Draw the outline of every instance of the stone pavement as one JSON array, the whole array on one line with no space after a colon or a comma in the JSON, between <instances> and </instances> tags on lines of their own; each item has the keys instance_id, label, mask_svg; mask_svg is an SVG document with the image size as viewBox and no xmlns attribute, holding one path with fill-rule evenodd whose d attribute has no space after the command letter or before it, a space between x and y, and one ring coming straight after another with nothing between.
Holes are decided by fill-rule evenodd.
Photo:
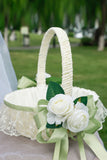
<instances>
[{"instance_id":1,"label":"stone pavement","mask_svg":"<svg viewBox=\"0 0 107 160\"><path fill-rule=\"evenodd\" d=\"M19 46L21 47L9 47L10 52L11 51L18 50L33 50L40 49L40 46L25 46L27 47L23 46ZM80 45L80 43L71 43L72 48L73 47L76 47ZM53 48L52 44L51 46L50 44L50 48ZM56 48L60 47L58 46L60 45L56 45Z\"/></svg>"}]
</instances>

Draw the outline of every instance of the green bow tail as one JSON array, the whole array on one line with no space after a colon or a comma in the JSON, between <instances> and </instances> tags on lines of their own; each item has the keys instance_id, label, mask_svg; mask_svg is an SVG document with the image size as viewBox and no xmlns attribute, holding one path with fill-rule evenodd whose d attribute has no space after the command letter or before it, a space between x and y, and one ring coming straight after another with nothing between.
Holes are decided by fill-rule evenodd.
<instances>
[{"instance_id":1,"label":"green bow tail","mask_svg":"<svg viewBox=\"0 0 107 160\"><path fill-rule=\"evenodd\" d=\"M39 109L38 113L34 116L34 119L38 128L38 132L36 138L39 143L55 143L55 149L53 157L53 160L67 160L68 150L68 141L69 133L66 129L61 127L62 128L50 129L46 128L47 119L47 111L45 107L40 107L43 109ZM92 149L95 154L99 159L100 160L107 160L107 153L94 134L92 134L84 133L83 137L81 133L80 133L78 134L77 135L77 140L79 144L79 147L81 160L86 160L86 157L84 148L83 139L87 145ZM72 139L74 138L72 137L71 137Z\"/></svg>"},{"instance_id":2,"label":"green bow tail","mask_svg":"<svg viewBox=\"0 0 107 160\"><path fill-rule=\"evenodd\" d=\"M55 143L55 148L53 158L53 160L67 160L68 150L69 147L68 142L69 141L68 137L71 137L71 139L75 139L74 138L71 133L70 135L67 129L60 127L62 128L49 129L51 128L46 128L47 120L47 110L46 105L38 105L37 113L34 115L34 119L37 126L38 130L36 138L39 143ZM81 132L77 134L77 139L79 146L81 160L86 160L86 158L84 146L83 141L88 145L99 159L100 160L107 160L107 153L103 146L100 143L97 138L94 134L98 129L100 126L99 122L95 119L94 118L96 111L95 105L93 99L92 101L92 96L89 96L88 99L88 106L90 114L90 120L89 125L84 132ZM21 77L23 78L19 81L18 86L19 89L31 87L36 86L36 82L35 82L31 80L26 77ZM16 108L19 110L21 110L21 108Z\"/></svg>"},{"instance_id":3,"label":"green bow tail","mask_svg":"<svg viewBox=\"0 0 107 160\"><path fill-rule=\"evenodd\" d=\"M22 76L18 81L17 89L18 87L18 89L22 89L31 87L35 87L36 85L36 81L34 81L24 76Z\"/></svg>"},{"instance_id":4,"label":"green bow tail","mask_svg":"<svg viewBox=\"0 0 107 160\"><path fill-rule=\"evenodd\" d=\"M53 157L53 160L65 160L67 159L68 151L68 134L66 129L61 127L62 128L54 129L50 129L46 128L47 118L47 110L45 109L43 110L38 112L34 117L34 119L36 123L38 130L36 138L39 143L55 143L55 149Z\"/></svg>"}]
</instances>

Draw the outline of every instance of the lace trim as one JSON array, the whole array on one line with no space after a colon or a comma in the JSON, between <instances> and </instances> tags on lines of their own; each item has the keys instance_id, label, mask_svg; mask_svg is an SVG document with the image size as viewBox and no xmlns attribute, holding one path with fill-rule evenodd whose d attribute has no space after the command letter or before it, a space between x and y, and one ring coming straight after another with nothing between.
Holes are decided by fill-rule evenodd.
<instances>
[{"instance_id":1,"label":"lace trim","mask_svg":"<svg viewBox=\"0 0 107 160\"><path fill-rule=\"evenodd\" d=\"M15 127L15 123L17 120L17 116L15 121L14 122L11 116L10 118L10 115L9 108L7 107L3 104L1 108L0 109L0 131L3 131L5 134L13 136L13 135L16 136L20 136L21 134L17 132L16 128Z\"/></svg>"},{"instance_id":2,"label":"lace trim","mask_svg":"<svg viewBox=\"0 0 107 160\"><path fill-rule=\"evenodd\" d=\"M97 112L95 116L95 120L96 118L99 122L100 120L101 126L100 130L99 128L100 131L103 127L102 123L106 122L105 121L106 116L107 118L107 110L104 106L100 99L99 98L96 104L97 108L98 108Z\"/></svg>"},{"instance_id":3,"label":"lace trim","mask_svg":"<svg viewBox=\"0 0 107 160\"><path fill-rule=\"evenodd\" d=\"M0 109L0 131L1 131L8 135L14 136L18 136L22 135L32 139L32 140L36 139L37 128L34 120L33 117L34 116L32 112L27 112L19 111L9 108L5 105L4 106L4 103Z\"/></svg>"}]
</instances>

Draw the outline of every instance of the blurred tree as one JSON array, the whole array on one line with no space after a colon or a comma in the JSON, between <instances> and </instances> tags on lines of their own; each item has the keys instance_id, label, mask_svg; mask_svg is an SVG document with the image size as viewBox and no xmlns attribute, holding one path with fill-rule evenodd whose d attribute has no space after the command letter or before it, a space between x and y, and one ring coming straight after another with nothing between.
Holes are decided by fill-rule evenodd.
<instances>
[{"instance_id":1,"label":"blurred tree","mask_svg":"<svg viewBox=\"0 0 107 160\"><path fill-rule=\"evenodd\" d=\"M100 4L101 8L100 7L101 11L101 16L100 29L100 33L98 45L98 49L99 51L103 51L104 49L105 41L104 37L105 33L105 28L106 24L107 20L106 22L107 10L107 0L101 0L101 6Z\"/></svg>"},{"instance_id":2,"label":"blurred tree","mask_svg":"<svg viewBox=\"0 0 107 160\"><path fill-rule=\"evenodd\" d=\"M107 0L101 0L97 1L89 0L91 1L83 0L79 0L78 3L74 0L24 0L2 0L4 1L0 1L0 28L5 28L4 31L5 39L7 42L8 38L7 38L8 33L7 31L10 26L13 26L13 29L19 29L21 25L25 25L29 26L31 30L33 29L38 30L36 29L46 31L49 27L54 26L63 27L61 28L69 29L72 23L72 26L75 26L75 17L78 13L80 15L81 19L84 19L85 28L88 28L93 27L95 22L96 18L98 18L100 22L100 32L101 36L96 36L101 38L99 38L99 50L101 50L101 46L105 46L104 45L104 36L106 20L106 16Z\"/></svg>"},{"instance_id":3,"label":"blurred tree","mask_svg":"<svg viewBox=\"0 0 107 160\"><path fill-rule=\"evenodd\" d=\"M37 0L33 5L35 6L37 15L38 15L38 29L39 29L43 28L41 29L45 30L51 26L57 26L62 27L63 21L64 12L63 10L64 6L64 2L65 0L62 3L62 0Z\"/></svg>"},{"instance_id":4,"label":"blurred tree","mask_svg":"<svg viewBox=\"0 0 107 160\"><path fill-rule=\"evenodd\" d=\"M89 25L90 28L90 26L93 27L95 23L96 18L97 19L98 19L100 23L99 29L98 29L96 33L97 33L96 37L97 37L98 50L101 51L104 49L105 39L104 40L105 28L106 24L107 20L106 22L107 6L107 0L103 0L95 1L91 0L89 1L85 0L86 8L86 25Z\"/></svg>"},{"instance_id":5,"label":"blurred tree","mask_svg":"<svg viewBox=\"0 0 107 160\"><path fill-rule=\"evenodd\" d=\"M66 23L65 24L66 28L69 28L71 24L74 25L75 25L75 19L76 15L82 13L80 12L81 8L81 5L83 8L84 4L83 1L85 0L79 0L77 4L77 1L73 0L67 0L69 1L65 1L64 8L65 15L66 19L65 18Z\"/></svg>"},{"instance_id":6,"label":"blurred tree","mask_svg":"<svg viewBox=\"0 0 107 160\"><path fill-rule=\"evenodd\" d=\"M8 41L8 37L7 39L8 35L8 28L9 18L9 14L10 10L9 5L11 5L11 4L10 0L8 6L7 4L7 0L2 0L4 1L0 1L0 16L2 20L3 24L2 23L2 27L6 27L4 29L4 37L7 44Z\"/></svg>"},{"instance_id":7,"label":"blurred tree","mask_svg":"<svg viewBox=\"0 0 107 160\"><path fill-rule=\"evenodd\" d=\"M21 18L22 16L25 12L27 8L28 4L28 0L8 0L10 1L6 0L2 0L4 1L0 1L0 17L2 21L2 23L0 23L0 28L3 29L4 27L4 38L7 44L8 44L8 29L11 25L14 28L18 27L18 29L21 23L22 18Z\"/></svg>"},{"instance_id":8,"label":"blurred tree","mask_svg":"<svg viewBox=\"0 0 107 160\"><path fill-rule=\"evenodd\" d=\"M20 29L20 27L22 24L27 25L28 23L29 22L25 19L29 19L25 17L28 17L29 11L29 0L11 0L9 1L13 1L11 6L10 7L11 10L10 15L10 25L14 26L13 27L13 29Z\"/></svg>"},{"instance_id":9,"label":"blurred tree","mask_svg":"<svg viewBox=\"0 0 107 160\"><path fill-rule=\"evenodd\" d=\"M97 37L98 50L100 51L104 49L104 47L105 39L104 41L105 27L107 22L106 18L107 12L107 0L101 0L97 1L91 0L90 1L84 0L79 0L78 3L74 0L68 0L67 2L66 0L66 4L65 6L67 9L65 13L68 17L69 18L71 18L71 22L74 23L75 15L79 13L84 20L85 24L85 28L93 28L95 24L95 20L98 19L100 23L100 27L98 33L97 31L98 36L97 34L98 39ZM68 27L69 23L67 26Z\"/></svg>"}]
</instances>

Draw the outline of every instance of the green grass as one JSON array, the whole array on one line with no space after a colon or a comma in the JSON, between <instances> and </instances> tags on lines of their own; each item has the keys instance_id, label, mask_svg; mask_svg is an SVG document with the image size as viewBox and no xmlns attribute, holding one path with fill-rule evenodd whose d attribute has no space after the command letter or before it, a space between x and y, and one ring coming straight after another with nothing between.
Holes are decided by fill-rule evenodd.
<instances>
[{"instance_id":1,"label":"green grass","mask_svg":"<svg viewBox=\"0 0 107 160\"><path fill-rule=\"evenodd\" d=\"M100 99L101 99L105 106L107 106L107 48L102 52L98 52L96 47L74 47L73 49L72 47L73 59L74 81L74 86L78 86L84 88L94 90L100 95ZM37 65L38 55L39 50L34 50L36 51L11 51L11 56L14 68L15 68L16 74L18 79L23 75L24 75L34 80L37 69ZM49 54L47 58L47 72L51 74L52 76L57 77L61 77L61 58L59 49L58 48L56 49L51 49L49 50ZM103 140L106 147L107 149L107 135L106 137L107 131L107 119L106 122L102 131L100 131L100 134Z\"/></svg>"},{"instance_id":2,"label":"green grass","mask_svg":"<svg viewBox=\"0 0 107 160\"><path fill-rule=\"evenodd\" d=\"M34 33L30 33L29 37L30 35L30 46L40 46L42 38L43 38L43 34L39 35ZM17 39L14 41L9 41L9 47L18 47L23 46L23 37L20 33L19 31L14 32L16 33L16 35Z\"/></svg>"},{"instance_id":3,"label":"green grass","mask_svg":"<svg viewBox=\"0 0 107 160\"><path fill-rule=\"evenodd\" d=\"M44 34L39 35L35 33L31 33L29 34L30 38L30 46L40 46L41 44L42 39ZM15 31L17 39L14 41L10 41L9 39L9 47L18 47L23 46L23 37L20 33L19 31ZM80 41L80 39L70 37L69 39L71 43L79 43Z\"/></svg>"}]
</instances>

